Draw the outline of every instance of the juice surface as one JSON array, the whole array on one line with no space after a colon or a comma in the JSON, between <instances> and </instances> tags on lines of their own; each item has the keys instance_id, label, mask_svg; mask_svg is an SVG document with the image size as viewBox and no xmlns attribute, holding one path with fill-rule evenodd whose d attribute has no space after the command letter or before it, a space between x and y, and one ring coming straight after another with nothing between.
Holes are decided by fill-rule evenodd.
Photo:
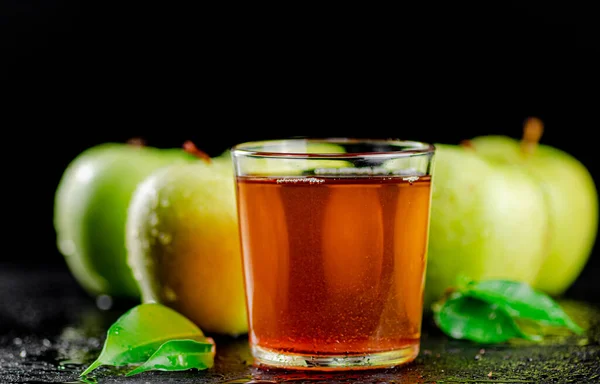
<instances>
[{"instance_id":1,"label":"juice surface","mask_svg":"<svg viewBox=\"0 0 600 384\"><path fill-rule=\"evenodd\" d=\"M410 178L381 176L317 177L275 178L237 177L239 215L241 227L251 342L263 348L289 353L312 354L370 353L390 351L418 344L420 335L431 187L431 177Z\"/></svg>"}]
</instances>

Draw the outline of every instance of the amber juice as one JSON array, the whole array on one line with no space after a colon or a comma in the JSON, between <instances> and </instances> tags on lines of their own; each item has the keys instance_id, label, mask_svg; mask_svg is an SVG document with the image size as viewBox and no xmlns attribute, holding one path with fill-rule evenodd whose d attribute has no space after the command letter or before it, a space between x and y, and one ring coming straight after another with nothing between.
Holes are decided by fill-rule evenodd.
<instances>
[{"instance_id":1,"label":"amber juice","mask_svg":"<svg viewBox=\"0 0 600 384\"><path fill-rule=\"evenodd\" d=\"M238 204L246 284L250 343L256 348L277 353L312 355L361 355L406 349L412 351L409 360L418 354L428 233L431 181L429 176L408 178L384 176L268 178L238 176Z\"/></svg>"}]
</instances>

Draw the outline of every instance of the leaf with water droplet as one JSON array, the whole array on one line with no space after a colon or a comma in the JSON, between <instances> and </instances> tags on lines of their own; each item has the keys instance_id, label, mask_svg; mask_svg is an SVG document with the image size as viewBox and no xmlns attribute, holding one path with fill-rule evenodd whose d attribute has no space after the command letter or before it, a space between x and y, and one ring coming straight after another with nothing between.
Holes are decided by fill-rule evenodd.
<instances>
[{"instance_id":1,"label":"leaf with water droplet","mask_svg":"<svg viewBox=\"0 0 600 384\"><path fill-rule=\"evenodd\" d=\"M444 300L435 304L433 308L434 312L434 320L437 326L446 334L456 339L465 339L480 343L490 344L505 342L514 338L521 338L537 340L537 338L526 334L521 331L512 317L501 308L494 304L465 295L459 292L455 292Z\"/></svg>"},{"instance_id":2,"label":"leaf with water droplet","mask_svg":"<svg viewBox=\"0 0 600 384\"><path fill-rule=\"evenodd\" d=\"M478 342L489 343L495 343L504 342L510 339L519 338L535 341L542 341L549 333L548 328L564 329L580 335L584 330L573 321L557 302L544 293L536 290L526 283L501 279L475 281L461 275L457 280L456 286L449 289L447 294L434 304L433 308L435 321L439 328L451 337L459 339L467 339Z\"/></svg>"},{"instance_id":3,"label":"leaf with water droplet","mask_svg":"<svg viewBox=\"0 0 600 384\"><path fill-rule=\"evenodd\" d=\"M126 376L132 376L144 372L152 370L169 371L181 371L195 368L201 370L210 368L214 365L215 345L213 339L207 338L206 342L201 342L193 340L170 340L161 345L151 357L142 365L127 373Z\"/></svg>"},{"instance_id":4,"label":"leaf with water droplet","mask_svg":"<svg viewBox=\"0 0 600 384\"><path fill-rule=\"evenodd\" d=\"M575 323L561 307L558 303L554 301L551 297L541 292L534 289L526 283L514 281L502 280L486 280L477 282L471 282L465 285L462 291L465 294L483 300L487 302L496 304L510 314L514 318L531 320L547 326L564 327L577 334L581 334L584 330Z\"/></svg>"},{"instance_id":5,"label":"leaf with water droplet","mask_svg":"<svg viewBox=\"0 0 600 384\"><path fill-rule=\"evenodd\" d=\"M167 341L177 339L190 339L205 342L207 339L200 328L180 313L159 303L143 303L131 309L125 313L109 328L103 348L99 356L80 376L84 376L103 365L120 366L143 363Z\"/></svg>"}]
</instances>

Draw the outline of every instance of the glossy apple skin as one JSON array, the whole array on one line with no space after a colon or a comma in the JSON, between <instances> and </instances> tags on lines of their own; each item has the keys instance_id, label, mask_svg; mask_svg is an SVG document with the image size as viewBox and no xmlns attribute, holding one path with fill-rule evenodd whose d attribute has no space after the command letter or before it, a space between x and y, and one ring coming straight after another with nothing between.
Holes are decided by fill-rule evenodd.
<instances>
[{"instance_id":1,"label":"glossy apple skin","mask_svg":"<svg viewBox=\"0 0 600 384\"><path fill-rule=\"evenodd\" d=\"M215 159L208 165L204 163L172 166L159 170L151 175L138 186L129 208L126 233L129 262L138 281L144 302L160 302L178 311L193 321L205 332L224 334L235 336L246 333L248 329L243 281L242 264L235 196L233 168L228 154L223 158Z\"/></svg>"},{"instance_id":2,"label":"glossy apple skin","mask_svg":"<svg viewBox=\"0 0 600 384\"><path fill-rule=\"evenodd\" d=\"M447 288L455 286L460 275L476 279L504 278L533 283L544 260L548 229L547 210L543 194L538 185L524 170L516 166L488 161L469 149L453 145L436 144L436 156L432 188L432 198L424 309L428 312L432 303L441 297Z\"/></svg>"},{"instance_id":3,"label":"glossy apple skin","mask_svg":"<svg viewBox=\"0 0 600 384\"><path fill-rule=\"evenodd\" d=\"M536 182L543 193L547 207L549 224L549 231L546 241L546 255L533 286L555 296L563 295L581 273L590 256L596 239L598 228L598 191L589 170L577 159L565 151L546 145L538 145L530 156L524 156L518 141L502 136L486 136L473 139L471 143L477 152L493 161L510 162L525 169Z\"/></svg>"},{"instance_id":4,"label":"glossy apple skin","mask_svg":"<svg viewBox=\"0 0 600 384\"><path fill-rule=\"evenodd\" d=\"M130 269L126 262L125 231L126 210L136 185L156 169L173 163L197 161L198 159L179 149L162 149L136 146L123 143L105 143L87 149L77 156L66 168L60 180L56 191L54 205L54 226L57 238L57 245L74 277L87 292L92 295L106 294L116 297L139 299L140 295L138 287Z\"/></svg>"}]
</instances>

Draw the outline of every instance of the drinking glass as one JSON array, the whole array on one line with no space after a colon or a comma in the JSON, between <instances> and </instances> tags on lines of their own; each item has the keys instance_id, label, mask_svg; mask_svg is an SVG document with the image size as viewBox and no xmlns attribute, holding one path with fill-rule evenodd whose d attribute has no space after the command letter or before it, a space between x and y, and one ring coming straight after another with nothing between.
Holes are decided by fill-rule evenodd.
<instances>
[{"instance_id":1,"label":"drinking glass","mask_svg":"<svg viewBox=\"0 0 600 384\"><path fill-rule=\"evenodd\" d=\"M239 221L251 353L257 366L312 370L348 370L393 367L412 361L419 352L424 281L426 266L432 181L435 147L429 143L386 139L327 138L289 139L240 143L231 149L236 179L236 199Z\"/></svg>"}]
</instances>

